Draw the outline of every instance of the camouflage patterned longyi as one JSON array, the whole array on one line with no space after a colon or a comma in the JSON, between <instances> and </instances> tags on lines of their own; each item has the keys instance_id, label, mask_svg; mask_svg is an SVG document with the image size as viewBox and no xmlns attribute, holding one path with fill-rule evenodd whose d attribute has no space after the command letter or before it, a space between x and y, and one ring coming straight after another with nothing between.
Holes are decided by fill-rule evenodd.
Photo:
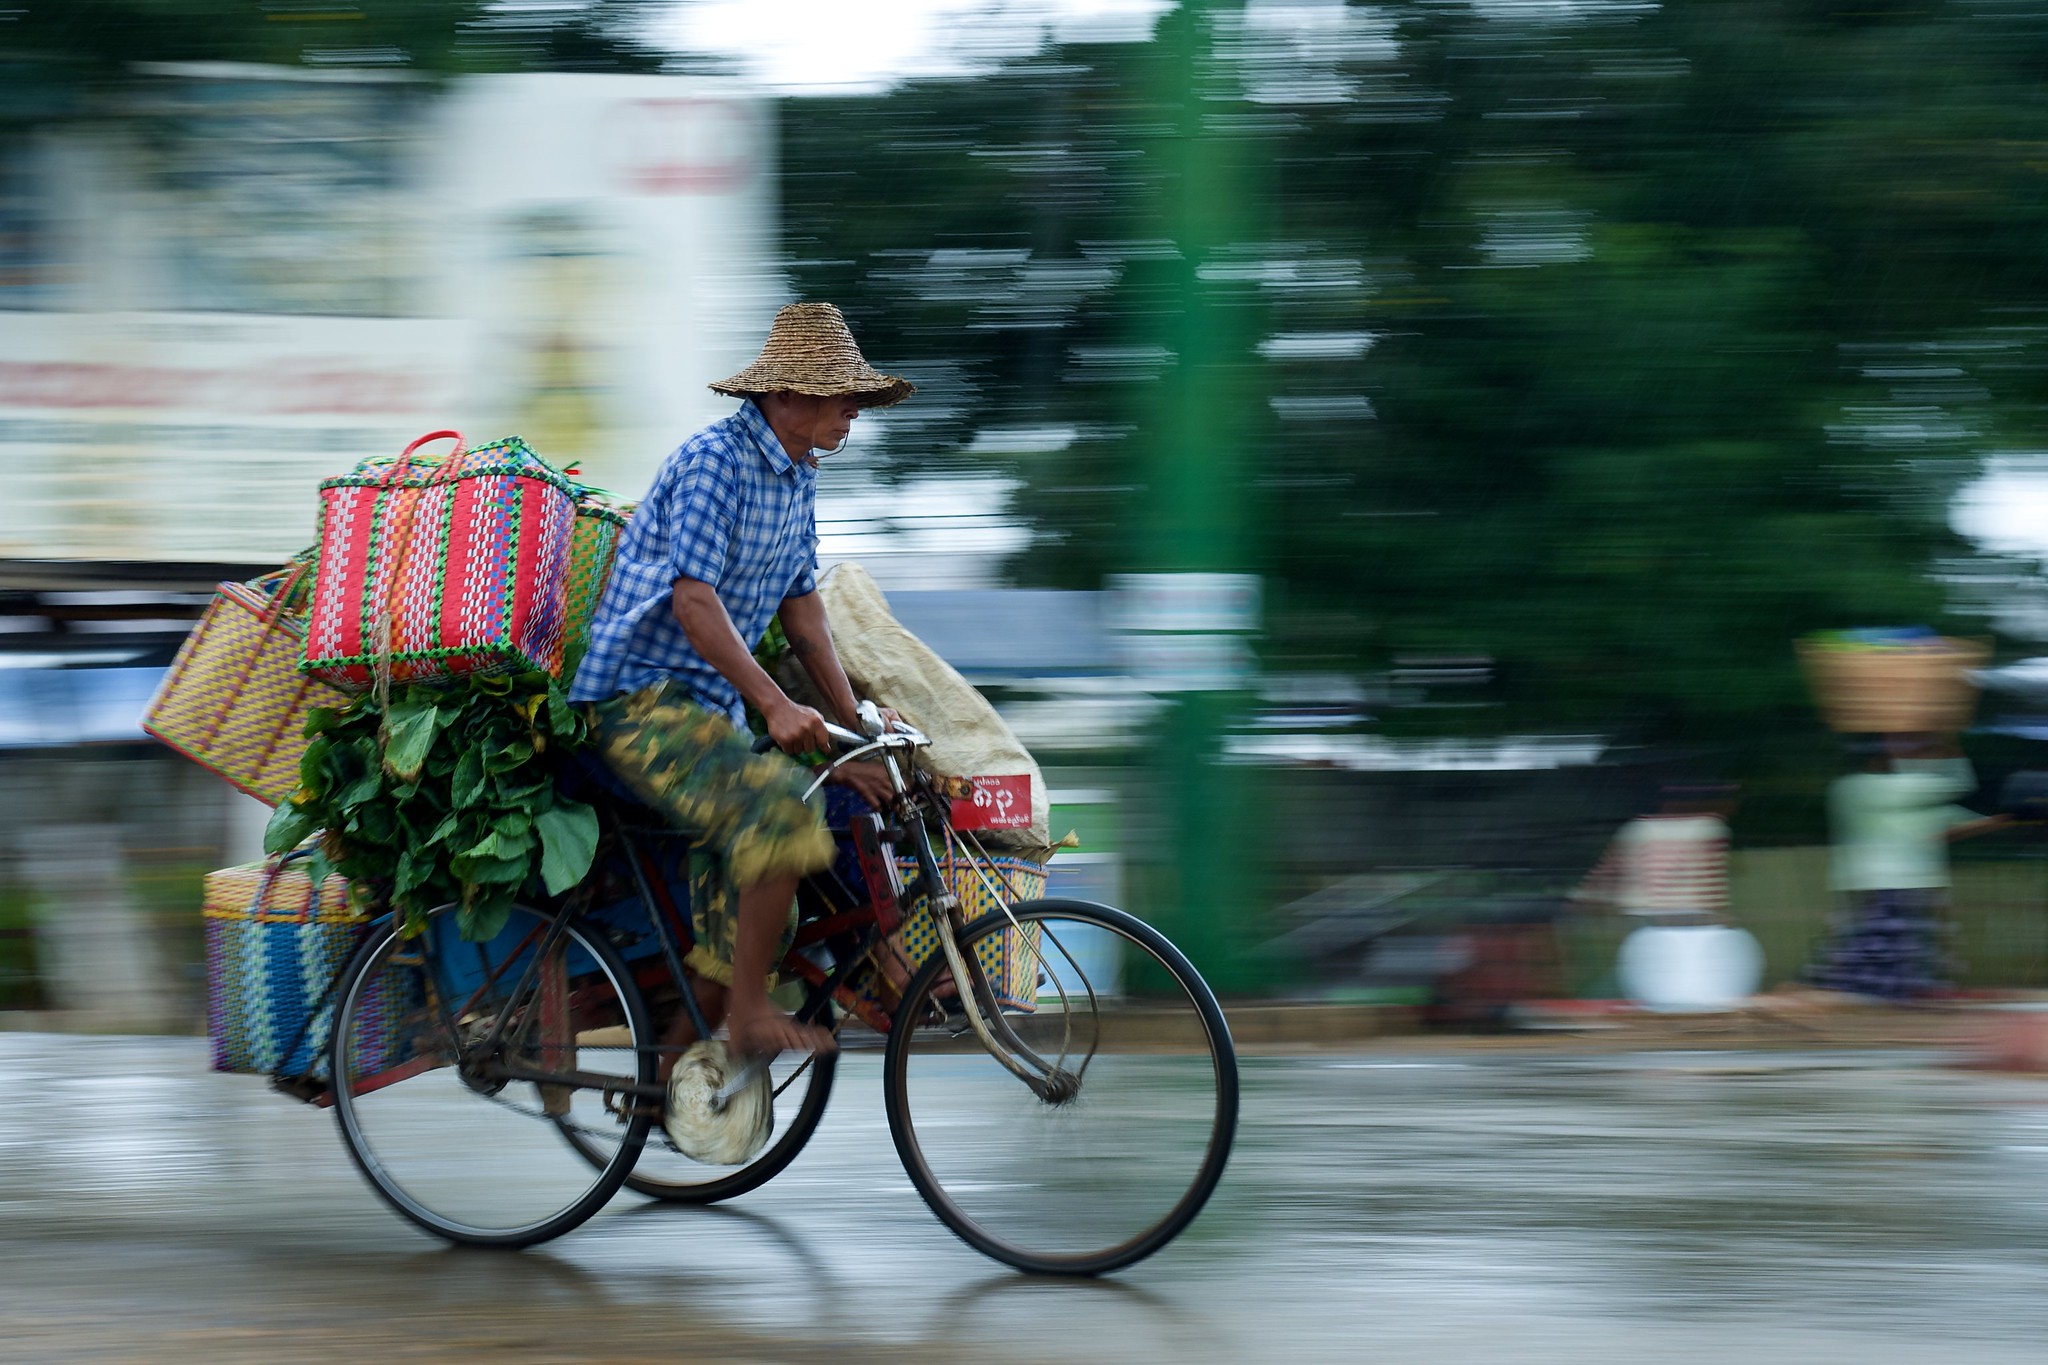
<instances>
[{"instance_id":1,"label":"camouflage patterned longyi","mask_svg":"<svg viewBox=\"0 0 2048 1365\"><path fill-rule=\"evenodd\" d=\"M664 683L589 706L593 736L606 763L625 785L691 839L691 914L694 939L687 965L709 979L729 985L737 925L738 889L778 874L802 876L830 865L836 851L819 807L803 802L807 773L783 754L752 754L749 739L720 714L700 706L678 685ZM789 934L795 930L796 906L791 902Z\"/></svg>"}]
</instances>

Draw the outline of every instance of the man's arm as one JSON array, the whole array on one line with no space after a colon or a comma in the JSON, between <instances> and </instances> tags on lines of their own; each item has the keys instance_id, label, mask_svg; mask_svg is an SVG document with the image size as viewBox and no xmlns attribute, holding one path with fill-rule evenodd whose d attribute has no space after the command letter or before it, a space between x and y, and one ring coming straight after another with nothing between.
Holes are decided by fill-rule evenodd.
<instances>
[{"instance_id":1,"label":"man's arm","mask_svg":"<svg viewBox=\"0 0 2048 1365\"><path fill-rule=\"evenodd\" d=\"M1998 814L1986 817L1962 807L1953 808L1955 819L1946 832L1949 842L1977 837L2017 826L2019 822L2009 814Z\"/></svg>"},{"instance_id":2,"label":"man's arm","mask_svg":"<svg viewBox=\"0 0 2048 1365\"><path fill-rule=\"evenodd\" d=\"M843 726L858 732L857 699L836 652L820 596L813 592L798 596L786 597L780 602L779 615L784 634L797 658Z\"/></svg>"},{"instance_id":3,"label":"man's arm","mask_svg":"<svg viewBox=\"0 0 2048 1365\"><path fill-rule=\"evenodd\" d=\"M817 688L848 730L860 731L856 697L835 650L821 598L814 592L784 598L779 605L779 617L785 638ZM894 788L883 766L871 761L855 761L835 769L833 779L857 792L872 806L880 810L894 798ZM884 724L895 721L895 713L884 709Z\"/></svg>"},{"instance_id":4,"label":"man's arm","mask_svg":"<svg viewBox=\"0 0 2048 1365\"><path fill-rule=\"evenodd\" d=\"M692 648L738 689L743 698L766 719L771 739L785 752L797 754L814 751L831 751L831 741L819 712L793 702L753 658L750 648L743 642L711 584L686 576L676 579L672 592L672 609Z\"/></svg>"}]
</instances>

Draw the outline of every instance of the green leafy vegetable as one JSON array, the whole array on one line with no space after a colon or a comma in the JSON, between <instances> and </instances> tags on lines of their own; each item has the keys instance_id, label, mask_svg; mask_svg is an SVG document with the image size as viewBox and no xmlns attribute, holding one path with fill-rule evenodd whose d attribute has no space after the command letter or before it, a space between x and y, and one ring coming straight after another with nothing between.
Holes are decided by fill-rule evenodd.
<instances>
[{"instance_id":1,"label":"green leafy vegetable","mask_svg":"<svg viewBox=\"0 0 2048 1365\"><path fill-rule=\"evenodd\" d=\"M367 897L386 897L417 933L429 908L454 901L465 938L488 939L501 930L513 901L537 879L550 895L570 890L588 874L598 841L598 820L591 807L558 795L545 756L572 750L586 742L586 724L554 680L541 673L468 679L446 686L416 685L394 689L385 713L370 696L311 712L306 731L312 738L300 767L301 788L273 814L264 837L267 852L293 849L316 831L326 831L313 870L344 874Z\"/></svg>"},{"instance_id":2,"label":"green leafy vegetable","mask_svg":"<svg viewBox=\"0 0 2048 1365\"><path fill-rule=\"evenodd\" d=\"M266 852L281 853L294 849L319 827L316 816L300 806L296 797L277 806L266 826L264 845Z\"/></svg>"},{"instance_id":3,"label":"green leafy vegetable","mask_svg":"<svg viewBox=\"0 0 2048 1365\"><path fill-rule=\"evenodd\" d=\"M435 738L440 714L438 708L411 695L395 700L390 711L386 742L381 765L385 771L403 780L417 780L424 766L428 752Z\"/></svg>"},{"instance_id":4,"label":"green leafy vegetable","mask_svg":"<svg viewBox=\"0 0 2048 1365\"><path fill-rule=\"evenodd\" d=\"M593 858L599 835L598 820L590 807L563 803L540 813L534 822L542 843L541 875L549 894L560 894L583 878Z\"/></svg>"}]
</instances>

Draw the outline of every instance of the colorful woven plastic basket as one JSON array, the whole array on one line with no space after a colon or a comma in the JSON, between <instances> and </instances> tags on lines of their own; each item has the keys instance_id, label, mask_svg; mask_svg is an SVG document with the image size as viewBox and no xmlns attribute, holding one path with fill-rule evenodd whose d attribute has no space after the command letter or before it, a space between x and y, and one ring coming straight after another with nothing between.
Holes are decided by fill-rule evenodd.
<instances>
[{"instance_id":1,"label":"colorful woven plastic basket","mask_svg":"<svg viewBox=\"0 0 2048 1365\"><path fill-rule=\"evenodd\" d=\"M1031 924L979 939L975 954L1005 1008L1028 1012L1036 1008L1039 980L1039 925ZM1014 857L993 857L996 883L1008 893L1000 901L966 860L950 860L941 867L969 922L1009 904L1042 896L1045 883L1044 865ZM883 950L899 953L901 963L912 974L939 950L938 932L925 898L921 896L903 902L903 923ZM878 972L864 971L847 984L852 998L847 1002L857 1015L876 1017L892 1012L895 994ZM906 883L918 874L915 858L898 859Z\"/></svg>"},{"instance_id":2,"label":"colorful woven plastic basket","mask_svg":"<svg viewBox=\"0 0 2048 1365\"><path fill-rule=\"evenodd\" d=\"M143 728L170 747L221 775L237 787L274 807L299 786L298 766L307 743L303 730L307 712L315 706L339 703L341 695L297 669L306 634L303 600L304 571L302 565L243 584L224 583L181 648L144 717Z\"/></svg>"},{"instance_id":3,"label":"colorful woven plastic basket","mask_svg":"<svg viewBox=\"0 0 2048 1365\"><path fill-rule=\"evenodd\" d=\"M303 665L307 671L351 692L369 690L381 665L393 682L433 680L473 673L540 669L561 676L565 641L565 602L575 509L571 484L515 437L439 460L415 456L423 442L461 436L451 431L422 436L387 466L369 462L344 477L323 481L320 558Z\"/></svg>"},{"instance_id":4,"label":"colorful woven plastic basket","mask_svg":"<svg viewBox=\"0 0 2048 1365\"><path fill-rule=\"evenodd\" d=\"M561 677L572 678L588 646L592 619L610 574L620 536L636 504L599 490L579 486L576 490L576 506L565 595L565 642Z\"/></svg>"},{"instance_id":5,"label":"colorful woven plastic basket","mask_svg":"<svg viewBox=\"0 0 2048 1365\"><path fill-rule=\"evenodd\" d=\"M267 861L222 869L205 878L203 914L207 991L207 1020L214 1070L324 1079L328 1071L326 1051L334 1019L333 989L368 921L348 908L348 883L331 875L315 890L296 853ZM375 1036L383 1019L396 1047L396 1025L407 1002L396 1000L367 1000L366 1033Z\"/></svg>"}]
</instances>

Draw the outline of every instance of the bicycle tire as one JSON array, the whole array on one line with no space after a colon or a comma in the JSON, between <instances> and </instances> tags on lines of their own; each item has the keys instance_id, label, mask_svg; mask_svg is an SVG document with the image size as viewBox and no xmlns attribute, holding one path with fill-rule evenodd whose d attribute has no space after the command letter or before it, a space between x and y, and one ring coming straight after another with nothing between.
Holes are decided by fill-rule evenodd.
<instances>
[{"instance_id":1,"label":"bicycle tire","mask_svg":"<svg viewBox=\"0 0 2048 1365\"><path fill-rule=\"evenodd\" d=\"M806 1070L807 1087L794 1115L751 1162L704 1181L690 1182L663 1178L657 1167L650 1171L648 1163L662 1139L651 1136L624 1187L645 1197L664 1202L692 1205L709 1205L755 1190L777 1175L796 1159L815 1133L824 1115L836 1074L837 1053L815 1056ZM604 1158L594 1145L574 1130L564 1127L561 1135L579 1155L595 1164ZM677 1153L676 1161L688 1160Z\"/></svg>"},{"instance_id":2,"label":"bicycle tire","mask_svg":"<svg viewBox=\"0 0 2048 1365\"><path fill-rule=\"evenodd\" d=\"M448 964L436 946L435 920L457 913L452 903L428 912L429 930L413 940L402 940L395 920L377 925L358 948L339 983L329 1063L337 1126L349 1154L377 1194L398 1213L430 1233L462 1245L507 1249L531 1246L575 1229L605 1205L628 1178L654 1120L635 1105L624 1120L620 1143L583 1189L551 1212L501 1227L477 1224L435 1207L394 1171L389 1156L379 1154L358 1111L363 1099L409 1084L409 1077L356 1090L350 1052L360 1021L367 1037L364 1049L388 1048L389 1020L375 1016L384 1003L370 1003L374 991L398 989L381 972L400 943L410 943L420 962L400 970L420 979L447 979ZM609 942L573 923L564 926L566 948L585 952L617 999L632 1045L633 1077L647 1085L654 1081L653 1032L645 1001L621 958ZM466 1088L483 1104L489 1100L449 1066L424 1066L415 1075L437 1078L431 1090L432 1112L420 1105L405 1118L410 1129L423 1129L425 1119L453 1111L451 1103ZM419 1030L406 1036L417 1057L438 1007L423 1003L404 1017ZM554 916L522 904L514 907L512 925L521 914L542 925ZM478 1163L503 1159L497 1151L465 1153ZM402 1065L381 1072L387 1078L409 1067ZM500 1089L530 1082L501 1082Z\"/></svg>"},{"instance_id":3,"label":"bicycle tire","mask_svg":"<svg viewBox=\"0 0 2048 1365\"><path fill-rule=\"evenodd\" d=\"M912 1184L944 1224L967 1244L996 1260L1030 1273L1088 1276L1121 1269L1152 1255L1177 1237L1200 1213L1222 1177L1235 1135L1239 1106L1239 1077L1227 1023L1213 993L1188 961L1164 936L1125 911L1088 902L1052 899L1018 903L1009 910L1021 925L1063 923L1095 926L1144 951L1183 997L1193 1022L1177 1020L1172 1046L1154 1044L1158 1057L1207 1057L1214 1086L1213 1107L1200 1155L1177 1194L1164 1194L1160 1216L1105 1245L1052 1249L1022 1244L1014 1233L990 1227L991 1216L969 1209L958 1195L974 1186L1035 1215L1040 1208L1024 1190L1028 1182L956 1182L953 1194L933 1164L930 1137L920 1139L910 1074L913 1054L942 1031L955 1041L935 1040L940 1072L974 1071L979 1099L999 1098L1011 1114L1055 1116L1070 1109L1039 1100L999 1066L973 1035L937 1023L943 1016L933 1005L933 990L947 964L936 952L907 986L884 1057L885 1102L892 1138ZM1054 1150L1023 1137L1007 1138L986 1113L927 1125L927 1134L955 1143L963 1161L1000 1165L1003 1157L990 1154L994 1141L1012 1140L1019 1153L1058 1163ZM1177 1189L1181 1177L1143 1159L1134 1173L1129 1155L1098 1163L1108 1190L1133 1173L1161 1178ZM1072 1030L1077 1016L1070 998L1057 1013L1041 1003L1038 1015L1008 1015L1013 1023ZM963 954L1010 924L999 912L979 918L961 933ZM1089 984L1086 1003L1095 1016L1099 1041L1103 1017L1119 1017L1142 1029L1143 1008L1102 1015L1103 989ZM916 1087L943 1097L958 1085L943 1073L934 1083ZM1088 1082L1079 1080L1073 1106L1089 1097ZM1190 1060L1179 1071L1199 1079L1202 1069ZM1092 1051L1083 1073L1101 1057L1128 1054ZM1152 1111L1142 1106L1129 1112L1134 1122L1146 1119ZM1115 1088L1103 1092L1099 1073L1095 1089L1115 1104ZM1131 1057L1146 1056L1135 1040ZM1089 1208L1076 1191L1076 1210Z\"/></svg>"}]
</instances>

